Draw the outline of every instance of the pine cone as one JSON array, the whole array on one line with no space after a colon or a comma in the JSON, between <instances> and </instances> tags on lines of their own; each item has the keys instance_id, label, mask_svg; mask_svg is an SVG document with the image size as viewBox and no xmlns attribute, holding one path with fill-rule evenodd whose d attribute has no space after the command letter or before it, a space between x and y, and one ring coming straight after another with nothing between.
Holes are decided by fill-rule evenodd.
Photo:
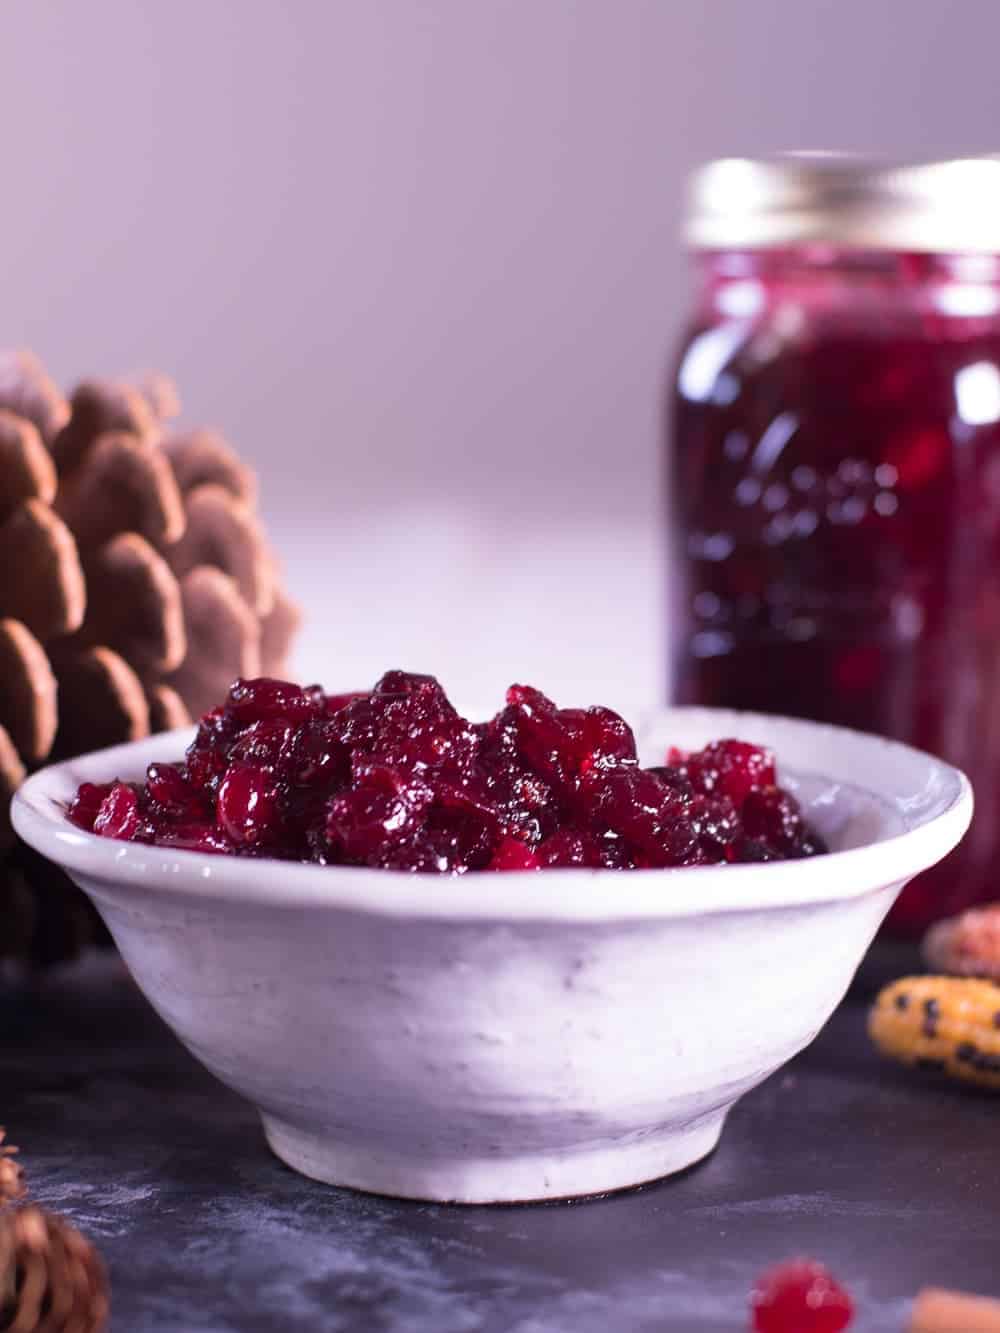
<instances>
[{"instance_id":1,"label":"pine cone","mask_svg":"<svg viewBox=\"0 0 1000 1333\"><path fill-rule=\"evenodd\" d=\"M19 1151L17 1147L4 1144L5 1130L0 1127L0 1207L22 1197L25 1192L22 1169L14 1159Z\"/></svg>"},{"instance_id":2,"label":"pine cone","mask_svg":"<svg viewBox=\"0 0 1000 1333\"><path fill-rule=\"evenodd\" d=\"M7 813L8 800L26 773L51 757L62 758L185 724L216 703L235 676L282 675L299 614L282 590L275 560L254 511L257 487L253 475L221 437L208 429L174 433L166 424L179 405L171 382L151 375L139 384L94 380L80 383L68 403L30 352L0 352L0 848L7 851L0 873L0 905L7 927L0 953L47 963L71 956L103 932L95 915L62 874L14 839Z\"/></svg>"},{"instance_id":3,"label":"pine cone","mask_svg":"<svg viewBox=\"0 0 1000 1333\"><path fill-rule=\"evenodd\" d=\"M106 1325L109 1307L107 1278L101 1260L90 1243L69 1222L29 1204L0 1214L0 1329L7 1333L99 1333Z\"/></svg>"}]
</instances>

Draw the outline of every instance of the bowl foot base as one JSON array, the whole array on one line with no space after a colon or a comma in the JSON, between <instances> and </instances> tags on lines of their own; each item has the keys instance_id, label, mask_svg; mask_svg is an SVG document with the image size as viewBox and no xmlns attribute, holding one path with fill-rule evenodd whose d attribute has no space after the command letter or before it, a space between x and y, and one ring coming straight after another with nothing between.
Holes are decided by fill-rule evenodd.
<instances>
[{"instance_id":1,"label":"bowl foot base","mask_svg":"<svg viewBox=\"0 0 1000 1333\"><path fill-rule=\"evenodd\" d=\"M603 1194L649 1182L680 1171L711 1153L719 1139L727 1111L722 1109L682 1127L666 1127L631 1142L564 1152L469 1157L407 1158L385 1151L344 1144L262 1113L264 1130L269 1146L280 1159L296 1171L325 1183L382 1195L426 1201L473 1204L533 1202Z\"/></svg>"}]
</instances>

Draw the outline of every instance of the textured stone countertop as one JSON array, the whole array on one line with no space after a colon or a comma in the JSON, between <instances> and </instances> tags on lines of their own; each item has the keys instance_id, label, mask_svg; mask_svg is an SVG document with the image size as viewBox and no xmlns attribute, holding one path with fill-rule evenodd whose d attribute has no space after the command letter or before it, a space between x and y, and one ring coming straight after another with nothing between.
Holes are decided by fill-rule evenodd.
<instances>
[{"instance_id":1,"label":"textured stone countertop","mask_svg":"<svg viewBox=\"0 0 1000 1333\"><path fill-rule=\"evenodd\" d=\"M1000 1295L1000 1103L881 1064L864 1037L864 1006L872 985L899 963L883 954L868 963L855 990L813 1047L737 1106L715 1155L678 1178L624 1194L577 1204L464 1209L399 1202L329 1188L298 1177L269 1155L252 1109L215 1082L171 1037L111 959L96 959L33 990L8 984L0 992L2 1120L20 1146L36 1199L71 1216L100 1246L111 1268L115 1333L651 1333L735 1333L746 1328L746 1289L761 1266L799 1252L823 1257L853 1289L861 1309L856 1333L896 1333L904 1328L909 1297L926 1281Z\"/></svg>"}]
</instances>

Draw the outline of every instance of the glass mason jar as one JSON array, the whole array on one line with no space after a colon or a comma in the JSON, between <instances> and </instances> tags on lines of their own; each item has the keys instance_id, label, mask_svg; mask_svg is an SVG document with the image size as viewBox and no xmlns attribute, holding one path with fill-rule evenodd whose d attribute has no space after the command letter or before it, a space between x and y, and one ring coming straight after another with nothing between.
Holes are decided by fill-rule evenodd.
<instances>
[{"instance_id":1,"label":"glass mason jar","mask_svg":"<svg viewBox=\"0 0 1000 1333\"><path fill-rule=\"evenodd\" d=\"M792 157L768 162L722 161L703 169L694 179L688 229L699 277L695 308L677 363L670 448L675 594L672 634L673 693L677 701L799 715L893 736L945 757L965 770L974 784L978 812L966 840L945 863L907 888L889 921L909 933L978 901L1000 897L1000 313L1000 158L882 168L845 159Z\"/></svg>"}]
</instances>

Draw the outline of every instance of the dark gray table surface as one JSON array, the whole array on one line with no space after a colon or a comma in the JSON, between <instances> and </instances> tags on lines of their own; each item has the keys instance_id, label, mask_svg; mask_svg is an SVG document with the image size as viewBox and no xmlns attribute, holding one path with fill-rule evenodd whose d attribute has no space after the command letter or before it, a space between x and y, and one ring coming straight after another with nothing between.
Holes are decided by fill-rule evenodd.
<instances>
[{"instance_id":1,"label":"dark gray table surface","mask_svg":"<svg viewBox=\"0 0 1000 1333\"><path fill-rule=\"evenodd\" d=\"M760 1267L798 1252L821 1256L849 1283L861 1307L856 1333L902 1331L912 1293L929 1282L1000 1295L1000 1100L935 1083L879 1062L864 1037L865 1005L873 986L901 962L882 953L868 961L851 995L813 1046L736 1107L716 1154L680 1177L608 1198L572 1204L467 1209L400 1202L325 1187L296 1176L269 1154L250 1106L214 1082L173 1039L111 960L95 960L33 989L9 984L0 993L0 1118L20 1146L36 1199L71 1216L101 1246L113 1277L113 1333L550 1333L735 1333L746 1328L746 1289Z\"/></svg>"}]
</instances>

